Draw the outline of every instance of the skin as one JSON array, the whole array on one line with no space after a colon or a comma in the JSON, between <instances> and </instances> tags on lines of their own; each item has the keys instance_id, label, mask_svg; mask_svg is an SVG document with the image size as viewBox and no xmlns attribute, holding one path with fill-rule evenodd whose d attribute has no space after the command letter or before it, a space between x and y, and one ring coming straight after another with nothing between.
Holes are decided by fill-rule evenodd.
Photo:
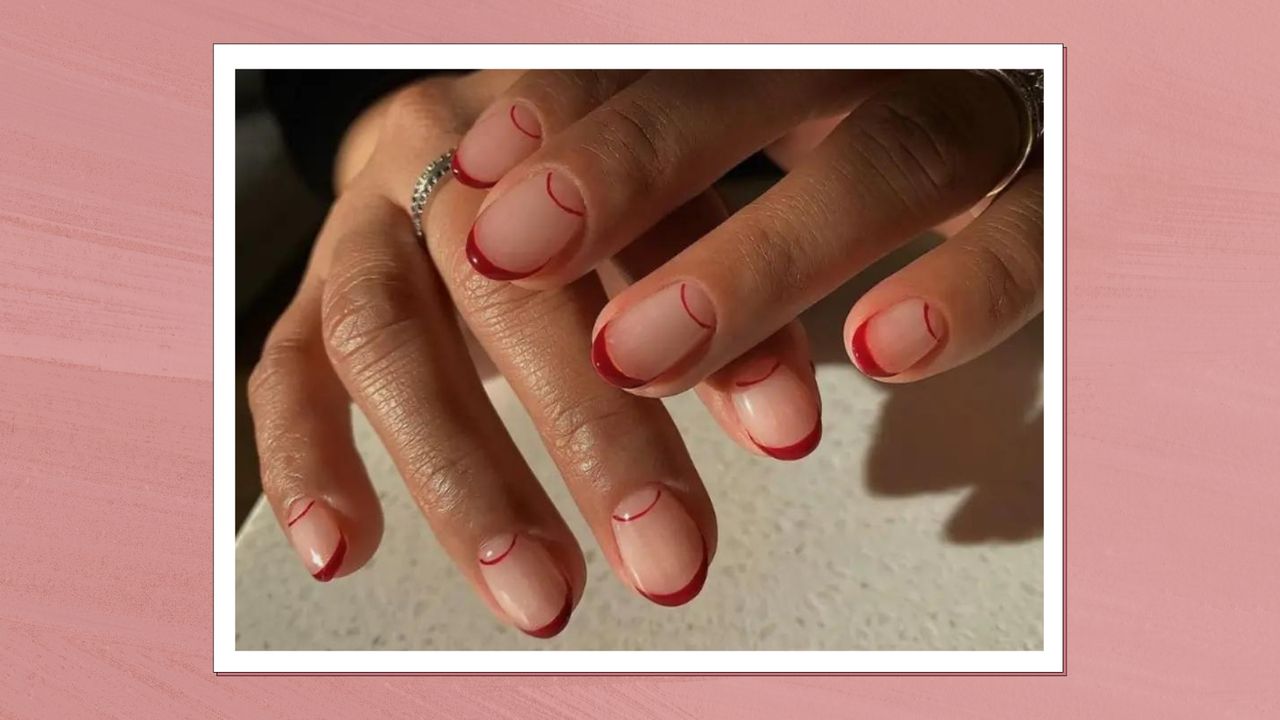
<instances>
[{"instance_id":1,"label":"skin","mask_svg":"<svg viewBox=\"0 0 1280 720\"><path fill-rule=\"evenodd\" d=\"M972 209L1016 162L1018 109L996 83L967 73L788 73L486 72L416 84L377 104L352 125L335 162L338 197L320 234L299 293L272 333L249 386L267 499L305 559L307 544L342 535L341 562L313 547L309 569L320 578L353 573L373 556L383 529L380 507L351 443L347 406L354 400L378 432L437 538L496 616L537 635L528 618L545 616L563 586L569 611L584 591L585 565L580 548L508 437L480 386L470 345L486 353L525 406L619 580L663 605L690 599L682 578L653 576L670 567L690 568L715 557L716 527L711 501L658 397L693 388L728 435L753 453L785 457L756 436L803 437L821 405L799 313L880 256L924 229L946 222L951 239L869 291L851 310L844 337L849 347L862 335L897 348L872 348L880 362L898 361L888 382L914 381L965 362L996 345L1041 310L1041 176L1027 171L980 215ZM548 177L545 190L558 207L581 210L583 220L553 216L573 234L539 271L510 283L483 277L469 257L468 235L514 188L550 174L569 191L558 198ZM612 320L683 283L695 294L680 322L707 320L704 338L657 376L625 390L602 383L587 351ZM406 192L424 165L459 143L472 127L501 127L506 116L531 140L506 144L521 150L488 192L451 180L434 193L426 215L426 252L410 227ZM790 174L754 202L730 216L709 186L739 159L765 147ZM527 577L534 565L558 576L525 583L541 589L537 613L488 583ZM477 561L512 543L533 564L501 573ZM650 497L662 498L650 515L632 520L625 510ZM851 351L864 373L875 364Z\"/></svg>"},{"instance_id":2,"label":"skin","mask_svg":"<svg viewBox=\"0 0 1280 720\"><path fill-rule=\"evenodd\" d=\"M633 569L653 557L714 558L717 526L709 497L670 418L660 403L624 393L600 381L582 349L589 345L593 319L608 300L604 283L616 292L725 218L725 209L713 194L699 194L656 225L644 250L625 253L604 269L553 291L537 292L475 276L464 255L465 235L485 193L448 181L434 193L425 218L426 252L411 231L406 192L426 162L453 146L478 113L517 76L513 73L481 72L466 77L422 82L376 104L351 127L335 162L338 197L319 235L299 291L274 328L248 385L266 497L311 572L320 580L354 573L372 557L382 535L382 510L351 442L348 404L358 405L383 441L439 542L496 617L519 626L522 614L505 610L488 581L503 582L505 608L511 578L525 577L534 564L559 576L528 586L569 588L569 610L581 597L587 575L580 547L517 451L483 392L469 346L484 351L527 409L604 554L621 580L643 594L646 586L667 597L674 578L638 578ZM613 513L622 502L659 485L663 491L663 509L645 522L686 529L685 538L656 537L638 523L628 526L630 561L619 548ZM490 546L514 533L522 538L516 558L537 558L518 572L499 572L481 562ZM772 344L799 366L809 366L801 335L794 329ZM723 401L710 406L726 427L733 427Z\"/></svg>"},{"instance_id":3,"label":"skin","mask_svg":"<svg viewBox=\"0 0 1280 720\"><path fill-rule=\"evenodd\" d=\"M597 319L595 333L677 281L698 287L717 320L711 338L659 376L627 391L650 398L676 394L708 379L880 257L925 230L944 223L952 234L977 215L973 208L990 203L984 195L1016 166L1020 152L1020 107L997 80L970 72L746 71L734 72L654 71L635 78L605 98L585 96L608 79L585 85L570 73L529 72L508 89L494 106L520 103L530 114L576 115L577 121L513 165L496 183L482 207L481 218L512 212L503 198L528 178L554 172L563 194L581 198L583 232L566 242L538 271L513 283L545 290L562 286L631 242L673 206L698 193L747 154L766 147L790 173L760 197L612 299ZM888 382L913 382L953 367L989 350L1042 310L1041 175L1025 172L972 227L876 287L851 309L845 336L852 359L866 372L875 366L856 351L858 328L872 317L888 318L871 326L871 351L902 366L876 378ZM910 327L888 311L903 301L929 307L928 319ZM656 328L649 337L634 338L636 347L661 338Z\"/></svg>"}]
</instances>

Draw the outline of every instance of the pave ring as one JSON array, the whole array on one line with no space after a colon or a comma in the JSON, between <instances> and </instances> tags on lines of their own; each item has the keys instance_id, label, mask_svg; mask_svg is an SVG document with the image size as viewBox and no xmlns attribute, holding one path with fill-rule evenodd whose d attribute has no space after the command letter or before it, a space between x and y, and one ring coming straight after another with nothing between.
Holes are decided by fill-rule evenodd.
<instances>
[{"instance_id":1,"label":"pave ring","mask_svg":"<svg viewBox=\"0 0 1280 720\"><path fill-rule=\"evenodd\" d=\"M451 162L456 148L452 148L427 165L417 179L413 188L410 205L410 210L412 221L416 236L421 240L425 240L422 224L422 215L430 196L434 190L451 172Z\"/></svg>"},{"instance_id":2,"label":"pave ring","mask_svg":"<svg viewBox=\"0 0 1280 720\"><path fill-rule=\"evenodd\" d=\"M982 70L978 72L998 79L1022 109L1020 133L1022 146L1018 161L1012 171L1008 174L988 193L988 197L996 195L1008 187L1024 167L1033 148L1043 135L1044 70Z\"/></svg>"}]
</instances>

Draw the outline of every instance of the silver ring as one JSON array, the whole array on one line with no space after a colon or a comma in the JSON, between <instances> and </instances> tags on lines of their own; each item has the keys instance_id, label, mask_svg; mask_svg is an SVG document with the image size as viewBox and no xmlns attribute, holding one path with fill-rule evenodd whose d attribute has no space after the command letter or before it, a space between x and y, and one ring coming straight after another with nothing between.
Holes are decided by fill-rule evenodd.
<instances>
[{"instance_id":1,"label":"silver ring","mask_svg":"<svg viewBox=\"0 0 1280 720\"><path fill-rule=\"evenodd\" d=\"M414 186L411 197L410 209L412 221L416 236L421 240L425 240L422 224L422 215L430 196L436 187L452 172L451 164L456 148L452 148L427 165L417 179Z\"/></svg>"},{"instance_id":2,"label":"silver ring","mask_svg":"<svg viewBox=\"0 0 1280 720\"><path fill-rule=\"evenodd\" d=\"M996 195L1008 187L1023 169L1035 144L1043 136L1043 114L1044 74L1043 70L980 70L980 74L988 75L1000 81L1023 111L1020 121L1020 136L1022 140L1022 148L1018 161L1012 171L1001 180L987 195L988 197Z\"/></svg>"}]
</instances>

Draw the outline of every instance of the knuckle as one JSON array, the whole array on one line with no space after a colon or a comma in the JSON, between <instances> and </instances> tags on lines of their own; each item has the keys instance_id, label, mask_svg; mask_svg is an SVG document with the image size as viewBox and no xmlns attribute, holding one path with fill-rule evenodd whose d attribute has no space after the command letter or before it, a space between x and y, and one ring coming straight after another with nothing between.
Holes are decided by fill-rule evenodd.
<instances>
[{"instance_id":1,"label":"knuckle","mask_svg":"<svg viewBox=\"0 0 1280 720\"><path fill-rule=\"evenodd\" d=\"M309 348L300 338L294 337L271 340L265 345L261 356L249 375L246 385L246 391L251 407L260 408L265 406L281 392L283 384L295 376L299 368L305 363Z\"/></svg>"},{"instance_id":2,"label":"knuckle","mask_svg":"<svg viewBox=\"0 0 1280 720\"><path fill-rule=\"evenodd\" d=\"M326 350L335 366L359 377L385 369L399 358L400 352L414 337L415 325L414 307L419 294L413 280L390 257L356 256L332 272L326 284L321 303L321 321Z\"/></svg>"},{"instance_id":3,"label":"knuckle","mask_svg":"<svg viewBox=\"0 0 1280 720\"><path fill-rule=\"evenodd\" d=\"M607 390L586 392L565 390L571 383L555 382L548 377L534 389L540 396L540 412L544 420L542 428L545 441L555 454L578 463L594 463L603 438L626 436L634 430L635 418L628 410L624 399Z\"/></svg>"},{"instance_id":4,"label":"knuckle","mask_svg":"<svg viewBox=\"0 0 1280 720\"><path fill-rule=\"evenodd\" d=\"M1039 232L1040 221L1035 216L1010 213L992 219L985 227L980 241L966 246L970 262L984 289L983 306L990 321L1000 324L1017 320L1038 306L1043 288L1043 258L1027 244L1028 232Z\"/></svg>"},{"instance_id":5,"label":"knuckle","mask_svg":"<svg viewBox=\"0 0 1280 720\"><path fill-rule=\"evenodd\" d=\"M916 211L936 205L939 199L958 188L964 177L966 138L963 122L955 105L938 93L914 91L891 93L871 103L860 115L855 142L859 159L868 164L875 174L881 177L904 206Z\"/></svg>"},{"instance_id":6,"label":"knuckle","mask_svg":"<svg viewBox=\"0 0 1280 720\"><path fill-rule=\"evenodd\" d=\"M457 109L461 106L454 83L450 78L433 78L414 83L395 92L389 96L383 122L386 134L391 137L416 137L445 132L460 132L464 130L463 119Z\"/></svg>"},{"instance_id":7,"label":"knuckle","mask_svg":"<svg viewBox=\"0 0 1280 720\"><path fill-rule=\"evenodd\" d=\"M776 195L768 204L759 204L738 226L737 237L726 245L735 256L727 259L726 267L731 267L748 279L743 287L750 287L754 296L783 299L802 298L812 292L815 272L820 272L824 266L812 256L820 251L823 241L813 229L825 225L821 219L824 210L818 206L821 193L807 192L801 187L796 192Z\"/></svg>"},{"instance_id":8,"label":"knuckle","mask_svg":"<svg viewBox=\"0 0 1280 720\"><path fill-rule=\"evenodd\" d=\"M545 109L558 108L569 114L577 116L605 101L619 89L620 75L618 71L593 70L556 70L532 74L530 78L529 94L537 98Z\"/></svg>"},{"instance_id":9,"label":"knuckle","mask_svg":"<svg viewBox=\"0 0 1280 720\"><path fill-rule=\"evenodd\" d=\"M601 165L612 170L611 177L624 181L631 193L644 194L664 187L666 168L673 167L674 154L671 139L671 124L661 111L641 100L616 98L593 111L594 140L584 147Z\"/></svg>"},{"instance_id":10,"label":"knuckle","mask_svg":"<svg viewBox=\"0 0 1280 720\"><path fill-rule=\"evenodd\" d=\"M471 493L467 490L476 486L474 480L492 466L478 449L481 445L445 435L438 435L429 440L413 443L402 449L401 456L406 469L405 480L412 495L420 507L431 512L470 515L467 506Z\"/></svg>"}]
</instances>

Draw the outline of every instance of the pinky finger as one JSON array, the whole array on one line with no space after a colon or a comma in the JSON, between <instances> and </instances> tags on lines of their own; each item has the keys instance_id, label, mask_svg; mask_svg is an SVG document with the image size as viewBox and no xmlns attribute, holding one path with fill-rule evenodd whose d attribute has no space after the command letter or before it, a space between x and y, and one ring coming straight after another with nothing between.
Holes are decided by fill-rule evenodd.
<instances>
[{"instance_id":1,"label":"pinky finger","mask_svg":"<svg viewBox=\"0 0 1280 720\"><path fill-rule=\"evenodd\" d=\"M249 379L248 394L254 423L264 494L304 567L317 580L324 582L353 573L371 558L380 541L384 524L380 504L352 442L349 399L327 360L320 332L320 285L312 278L307 282L271 332L260 361Z\"/></svg>"},{"instance_id":2,"label":"pinky finger","mask_svg":"<svg viewBox=\"0 0 1280 720\"><path fill-rule=\"evenodd\" d=\"M845 324L845 343L856 366L866 375L888 382L913 382L956 367L994 348L1043 310L1043 178L1040 169L1024 175L957 235L875 286L855 304Z\"/></svg>"}]
</instances>

